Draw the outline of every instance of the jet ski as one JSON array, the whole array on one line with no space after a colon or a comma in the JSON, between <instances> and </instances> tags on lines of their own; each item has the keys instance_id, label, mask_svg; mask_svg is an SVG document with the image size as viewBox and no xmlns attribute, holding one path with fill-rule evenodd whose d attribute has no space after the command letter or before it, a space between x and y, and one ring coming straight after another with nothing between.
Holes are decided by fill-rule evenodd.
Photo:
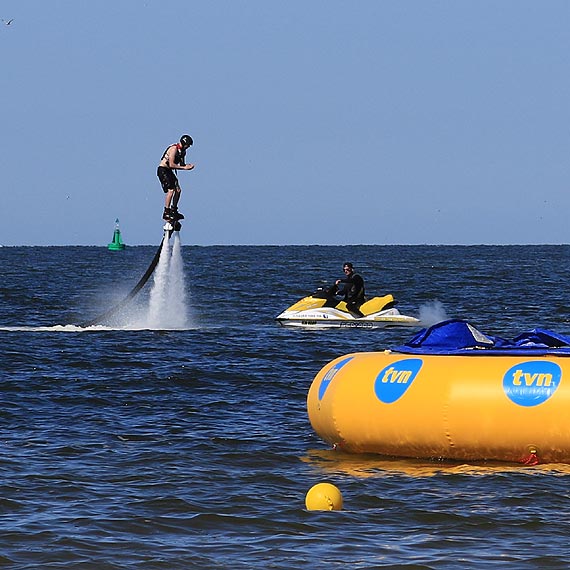
<instances>
[{"instance_id":1,"label":"jet ski","mask_svg":"<svg viewBox=\"0 0 570 570\"><path fill-rule=\"evenodd\" d=\"M339 299L333 292L334 288L319 288L315 293L298 301L277 316L276 319L281 325L289 327L316 328L366 328L370 329L403 326L422 326L418 318L401 314L394 306L398 303L391 294L380 297L374 297L368 300L360 306L360 311L364 316L360 317L348 310L345 301Z\"/></svg>"}]
</instances>

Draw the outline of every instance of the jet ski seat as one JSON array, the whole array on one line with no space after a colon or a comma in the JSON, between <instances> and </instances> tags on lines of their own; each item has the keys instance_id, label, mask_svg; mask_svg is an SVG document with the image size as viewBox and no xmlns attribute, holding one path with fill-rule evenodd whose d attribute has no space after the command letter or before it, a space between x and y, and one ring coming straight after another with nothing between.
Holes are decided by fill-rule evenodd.
<instances>
[{"instance_id":1,"label":"jet ski seat","mask_svg":"<svg viewBox=\"0 0 570 570\"><path fill-rule=\"evenodd\" d=\"M382 297L375 297L367 301L361 305L360 310L365 316L372 314L381 310L386 310L395 306L397 302L391 294L389 294Z\"/></svg>"}]
</instances>

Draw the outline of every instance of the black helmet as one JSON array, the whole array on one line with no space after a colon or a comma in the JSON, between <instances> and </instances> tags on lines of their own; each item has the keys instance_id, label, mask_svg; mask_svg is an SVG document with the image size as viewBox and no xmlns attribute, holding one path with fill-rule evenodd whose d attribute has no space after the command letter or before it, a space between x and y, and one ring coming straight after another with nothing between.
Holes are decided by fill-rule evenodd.
<instances>
[{"instance_id":1,"label":"black helmet","mask_svg":"<svg viewBox=\"0 0 570 570\"><path fill-rule=\"evenodd\" d=\"M193 145L193 140L190 135L184 134L186 135L182 135L180 139L180 143L187 148L188 148Z\"/></svg>"}]
</instances>

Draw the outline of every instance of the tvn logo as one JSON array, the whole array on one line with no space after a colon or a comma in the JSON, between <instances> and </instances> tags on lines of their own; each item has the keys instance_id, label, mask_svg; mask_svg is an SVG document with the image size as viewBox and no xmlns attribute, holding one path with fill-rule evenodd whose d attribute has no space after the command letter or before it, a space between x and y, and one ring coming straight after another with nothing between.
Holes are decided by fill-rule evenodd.
<instances>
[{"instance_id":1,"label":"tvn logo","mask_svg":"<svg viewBox=\"0 0 570 570\"><path fill-rule=\"evenodd\" d=\"M551 398L561 382L562 376L562 371L559 365L554 362L548 361L530 361L516 364L507 371L503 378L503 389L508 398L517 405L528 407L539 405Z\"/></svg>"},{"instance_id":2,"label":"tvn logo","mask_svg":"<svg viewBox=\"0 0 570 570\"><path fill-rule=\"evenodd\" d=\"M374 386L376 396L382 403L392 403L401 398L413 382L420 370L423 363L421 359L407 359L392 363L380 371L376 378Z\"/></svg>"},{"instance_id":3,"label":"tvn logo","mask_svg":"<svg viewBox=\"0 0 570 570\"><path fill-rule=\"evenodd\" d=\"M318 398L319 402L323 398L326 391L329 385L340 369L354 358L351 356L340 361L330 368L323 377L319 385Z\"/></svg>"}]
</instances>

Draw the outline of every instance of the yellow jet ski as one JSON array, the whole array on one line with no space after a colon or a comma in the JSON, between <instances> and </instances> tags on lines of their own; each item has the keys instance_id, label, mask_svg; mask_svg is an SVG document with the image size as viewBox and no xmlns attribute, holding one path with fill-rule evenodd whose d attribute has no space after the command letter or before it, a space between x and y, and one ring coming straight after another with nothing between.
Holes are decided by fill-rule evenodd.
<instances>
[{"instance_id":1,"label":"yellow jet ski","mask_svg":"<svg viewBox=\"0 0 570 570\"><path fill-rule=\"evenodd\" d=\"M295 303L280 314L275 318L281 325L289 327L316 328L382 328L399 326L417 327L422 326L418 318L401 314L395 307L397 303L391 293L381 297L374 297L368 300L360 306L360 311L364 316L360 317L349 312L344 301L336 299L329 289L319 288L313 295L305 297Z\"/></svg>"}]
</instances>

